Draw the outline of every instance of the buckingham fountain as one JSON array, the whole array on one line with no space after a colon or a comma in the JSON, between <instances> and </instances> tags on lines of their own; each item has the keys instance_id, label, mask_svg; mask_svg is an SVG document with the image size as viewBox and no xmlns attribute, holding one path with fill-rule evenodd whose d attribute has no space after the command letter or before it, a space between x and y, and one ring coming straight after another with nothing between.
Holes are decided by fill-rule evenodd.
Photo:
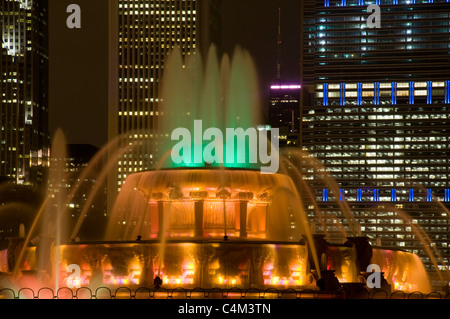
<instances>
[{"instance_id":1,"label":"buckingham fountain","mask_svg":"<svg viewBox=\"0 0 450 319\"><path fill-rule=\"evenodd\" d=\"M239 161L216 164L207 162L200 164L173 163L170 159L173 142L167 138L175 128L184 127L194 130L189 123L201 118L205 127L215 127L221 129L241 127L245 129L258 126L260 105L257 99L256 73L251 59L245 51L236 49L232 60L225 56L219 61L212 47L204 67L199 54L183 58L176 49L171 55L167 64L162 95L163 119L158 129L166 139L158 144L161 161L154 170L133 173L128 176L109 215L109 220L103 241L83 241L74 230L61 227L63 208L49 220L54 227L42 227L40 241L34 245L31 232L40 233L37 229L30 230L28 236L12 239L8 249L0 252L0 270L3 280L0 285L17 288L31 284L52 287L139 287L194 288L289 289L336 292L346 289L353 292L363 289L381 289L390 292L395 290L429 292L431 288L423 265L418 256L404 251L387 250L371 246L368 240L356 230L341 243L329 243L323 234L315 234L311 230L295 177L290 176L288 166L295 165L286 158L281 163L279 174L263 174L257 164ZM62 208L65 199L60 191L56 196L49 196L49 202L58 197ZM72 276L67 270L75 265L79 272ZM277 152L267 135L268 148L273 152ZM44 203L40 211L44 212L49 203ZM61 232L72 234L61 237ZM379 281L375 288L370 284Z\"/></svg>"}]
</instances>

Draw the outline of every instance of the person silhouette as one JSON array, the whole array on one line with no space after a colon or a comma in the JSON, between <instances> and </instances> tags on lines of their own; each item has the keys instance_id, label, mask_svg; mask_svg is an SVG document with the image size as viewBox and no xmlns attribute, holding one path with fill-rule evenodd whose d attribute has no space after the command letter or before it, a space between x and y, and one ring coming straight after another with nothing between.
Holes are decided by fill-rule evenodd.
<instances>
[{"instance_id":1,"label":"person silhouette","mask_svg":"<svg viewBox=\"0 0 450 319\"><path fill-rule=\"evenodd\" d=\"M161 278L158 276L156 276L154 280L154 285L155 289L159 289L161 286L163 282Z\"/></svg>"}]
</instances>

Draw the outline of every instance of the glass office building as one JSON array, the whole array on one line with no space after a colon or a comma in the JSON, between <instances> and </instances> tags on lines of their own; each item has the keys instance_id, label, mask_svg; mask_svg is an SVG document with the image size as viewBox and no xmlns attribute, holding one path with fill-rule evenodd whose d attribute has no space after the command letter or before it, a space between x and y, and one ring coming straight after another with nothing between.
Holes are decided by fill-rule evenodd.
<instances>
[{"instance_id":1,"label":"glass office building","mask_svg":"<svg viewBox=\"0 0 450 319\"><path fill-rule=\"evenodd\" d=\"M369 237L372 243L388 247L405 249L419 254L428 269L443 268L450 262L450 229L448 209L450 205L450 2L445 0L378 0L374 1L352 0L306 0L303 5L302 60L302 87L304 92L301 106L302 122L302 148L318 158L328 169L337 181L340 189L334 195L321 180L317 171L305 169L304 173L313 186L316 203L324 213L324 218L315 222L316 230L320 231L324 222L331 227L330 237L340 238L342 233L336 223L338 219L347 223L338 203L343 202L349 205L363 234ZM380 5L381 28L368 28L367 20L371 13L366 11L369 4ZM310 215L318 217L311 208ZM428 247L435 257L430 257Z\"/></svg>"},{"instance_id":2,"label":"glass office building","mask_svg":"<svg viewBox=\"0 0 450 319\"><path fill-rule=\"evenodd\" d=\"M48 0L0 0L0 34L1 38L0 55L0 175L18 184L41 185L45 179L46 170L49 166L50 144L50 136L48 124Z\"/></svg>"}]
</instances>

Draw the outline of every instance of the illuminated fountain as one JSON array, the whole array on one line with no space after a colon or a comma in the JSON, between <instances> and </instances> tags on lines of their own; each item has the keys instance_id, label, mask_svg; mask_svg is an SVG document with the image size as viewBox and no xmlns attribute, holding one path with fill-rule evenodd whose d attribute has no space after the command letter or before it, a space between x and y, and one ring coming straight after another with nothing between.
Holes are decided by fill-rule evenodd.
<instances>
[{"instance_id":1,"label":"illuminated fountain","mask_svg":"<svg viewBox=\"0 0 450 319\"><path fill-rule=\"evenodd\" d=\"M177 169L137 173L129 177L117 200L105 238L117 239L124 244L103 244L83 246L78 244L63 246L64 264L80 262L80 256L92 256L82 259L88 273L92 268L90 258L96 254L102 256L94 258L95 262L103 260L103 279L110 283L131 283L134 277L136 283L151 282L156 275L160 276L165 284L208 287L223 286L258 287L267 286L301 286L306 284L307 266L305 246L298 244L299 239L290 227L289 216L296 207L288 207L285 203L289 196L294 197L295 188L290 177L281 174L263 175L258 171L235 169ZM121 274L116 269L128 269Z\"/></svg>"},{"instance_id":2,"label":"illuminated fountain","mask_svg":"<svg viewBox=\"0 0 450 319\"><path fill-rule=\"evenodd\" d=\"M50 250L46 272L55 287L70 285L75 287L126 286L153 286L155 277L161 278L163 287L206 288L223 287L297 289L307 289L337 292L343 283L364 284L369 274L365 272L369 264L378 264L390 289L398 289L428 293L430 288L423 265L416 255L399 251L389 251L371 247L361 235L347 207L341 206L351 227L348 240L341 244L330 244L321 236L312 234L298 188L293 180L299 180L298 175L291 177L285 160L278 174L262 174L255 163L232 161L220 165L205 163L194 165L175 165L170 160L170 151L175 143L167 139L173 129L180 127L192 128L191 124L197 119L202 119L205 127L232 128L241 127L245 129L259 125L260 104L257 99L256 73L249 55L237 48L232 61L226 55L219 63L213 47L208 55L205 69L199 55L192 55L184 61L178 51L174 51L167 64L163 92L163 120L159 132L166 140L154 141L161 162L155 170L135 173L128 176L111 212L103 242L74 241L87 213L83 210L75 229L62 233L61 223L56 223L57 240L47 246ZM15 265L6 265L4 252L0 252L0 272L41 270L35 247L17 249ZM67 276L68 265L79 265L81 276ZM247 155L248 143L237 147L236 153L243 152ZM203 151L206 145L200 145L198 151Z\"/></svg>"}]
</instances>

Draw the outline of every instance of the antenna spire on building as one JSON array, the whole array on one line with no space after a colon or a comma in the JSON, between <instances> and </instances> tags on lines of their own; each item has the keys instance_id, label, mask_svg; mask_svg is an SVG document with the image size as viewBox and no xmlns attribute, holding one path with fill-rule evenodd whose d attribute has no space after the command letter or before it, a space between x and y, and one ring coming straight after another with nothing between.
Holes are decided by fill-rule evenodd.
<instances>
[{"instance_id":1,"label":"antenna spire on building","mask_svg":"<svg viewBox=\"0 0 450 319\"><path fill-rule=\"evenodd\" d=\"M282 43L281 36L281 9L279 6L278 11L278 30L277 49L277 75L276 79L279 80L281 79L281 47Z\"/></svg>"}]
</instances>

